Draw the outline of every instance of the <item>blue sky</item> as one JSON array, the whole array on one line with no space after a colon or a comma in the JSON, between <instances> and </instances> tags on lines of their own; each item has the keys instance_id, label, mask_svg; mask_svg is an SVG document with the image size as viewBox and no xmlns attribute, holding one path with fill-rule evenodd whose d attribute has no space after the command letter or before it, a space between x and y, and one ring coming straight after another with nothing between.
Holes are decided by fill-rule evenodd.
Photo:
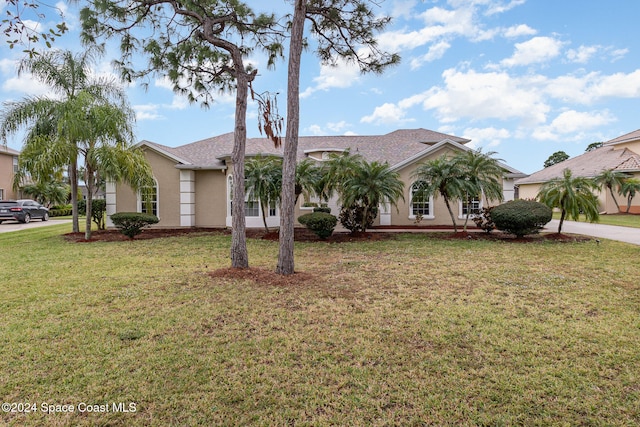
<instances>
[{"instance_id":1,"label":"blue sky","mask_svg":"<svg viewBox=\"0 0 640 427\"><path fill-rule=\"evenodd\" d=\"M345 63L333 68L321 65L311 51L304 54L301 84L301 135L383 134L402 128L426 128L472 139L470 146L498 152L497 156L521 171L531 173L541 169L545 160L555 151L562 150L572 156L580 155L591 142L605 141L640 128L640 31L637 26L640 4L637 0L443 0L385 0L376 11L393 16L393 23L379 38L380 47L400 53L403 62L382 75L362 75L352 66ZM181 145L233 130L234 96L222 95L209 110L204 110L172 92L162 79L151 80L146 92L137 83L127 88L130 102L137 112L137 137L170 146ZM9 50L3 43L0 47L0 101L16 100L28 95L46 94L46 89L26 75L17 78L15 63L21 56L20 50ZM273 70L267 70L265 58L259 55L249 58L260 72L254 84L256 91L278 92L281 114L286 111L286 62L282 62ZM79 50L77 12L60 2L72 31L57 41L55 47ZM282 13L292 6L284 0L254 0L247 2ZM255 104L249 103L248 136L259 136ZM118 56L113 48L95 70L100 73L111 73L110 60ZM21 140L19 136L6 142L11 148L20 149ZM41 23L41 29L53 25L55 16L49 15L50 21Z\"/></svg>"}]
</instances>

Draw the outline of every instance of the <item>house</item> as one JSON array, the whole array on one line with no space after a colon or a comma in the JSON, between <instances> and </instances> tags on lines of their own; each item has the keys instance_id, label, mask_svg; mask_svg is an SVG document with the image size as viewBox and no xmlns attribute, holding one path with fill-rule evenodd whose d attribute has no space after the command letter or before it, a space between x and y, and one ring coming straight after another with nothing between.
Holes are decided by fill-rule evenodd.
<instances>
[{"instance_id":1,"label":"house","mask_svg":"<svg viewBox=\"0 0 640 427\"><path fill-rule=\"evenodd\" d=\"M151 189L152 203L142 203L141 197L127 185L108 183L106 191L107 215L127 211L149 211L159 217L158 227L231 227L231 215L232 173L231 156L234 133L229 133L177 147L170 147L145 140L138 144L151 165L156 183L155 188ZM416 167L423 162L451 152L470 150L466 145L471 140L424 129L396 130L386 135L362 136L312 136L299 138L298 159L310 158L320 162L327 160L330 154L347 151L363 156L367 161L388 162L394 170L398 171L405 184L404 203L401 199L397 209L382 205L375 225L389 225L414 226L417 216L422 218L421 225L437 225L450 224L450 217L441 198L417 201L412 200L412 193L415 189L411 176ZM276 149L271 141L266 138L248 138L246 146L246 156L269 155L282 156L282 148ZM504 164L506 172L503 181L505 201L514 199L514 180L526 175ZM246 200L247 227L262 227L262 217L256 201ZM269 226L279 226L279 209L274 205L268 212L267 222ZM296 208L296 217L312 210L308 205L312 202L301 197ZM467 207L459 203L457 209L460 222L464 221ZM339 210L334 201L329 205L336 216ZM476 209L487 200L480 200L474 203Z\"/></svg>"},{"instance_id":2,"label":"house","mask_svg":"<svg viewBox=\"0 0 640 427\"><path fill-rule=\"evenodd\" d=\"M18 199L17 193L13 189L13 180L15 172L17 172L19 151L14 150L4 145L0 144L0 200Z\"/></svg>"},{"instance_id":3,"label":"house","mask_svg":"<svg viewBox=\"0 0 640 427\"><path fill-rule=\"evenodd\" d=\"M623 172L640 179L640 129L603 143L602 147L596 149L546 168L516 181L520 198L535 198L544 183L562 176L565 169L569 169L574 176L593 178L603 171L612 170ZM598 193L599 205L599 210L604 213L616 213L616 206L610 193L607 189ZM614 188L615 196L620 208L626 210L626 198L618 194ZM640 213L640 196L634 200L630 210L631 213Z\"/></svg>"}]
</instances>

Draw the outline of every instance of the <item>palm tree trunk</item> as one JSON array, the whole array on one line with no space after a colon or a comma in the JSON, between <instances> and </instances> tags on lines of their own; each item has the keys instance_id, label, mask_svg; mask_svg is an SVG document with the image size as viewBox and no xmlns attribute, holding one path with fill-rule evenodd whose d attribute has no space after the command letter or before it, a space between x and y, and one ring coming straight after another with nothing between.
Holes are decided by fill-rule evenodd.
<instances>
[{"instance_id":1,"label":"palm tree trunk","mask_svg":"<svg viewBox=\"0 0 640 427\"><path fill-rule=\"evenodd\" d=\"M610 193L616 206L616 213L619 213L620 209L619 205L613 191L613 189L611 186L609 187Z\"/></svg>"},{"instance_id":2,"label":"palm tree trunk","mask_svg":"<svg viewBox=\"0 0 640 427\"><path fill-rule=\"evenodd\" d=\"M265 229L266 232L269 233L269 229L267 225L267 219L265 209L265 204L261 203L260 204L262 214L263 222Z\"/></svg>"},{"instance_id":3,"label":"palm tree trunk","mask_svg":"<svg viewBox=\"0 0 640 427\"><path fill-rule=\"evenodd\" d=\"M281 204L279 239L279 252L276 273L283 275L290 275L294 273L294 223L296 194L295 193L295 175L299 128L299 97L300 69L306 8L306 0L295 0L290 42L288 69L287 116L286 136L284 146Z\"/></svg>"},{"instance_id":4,"label":"palm tree trunk","mask_svg":"<svg viewBox=\"0 0 640 427\"><path fill-rule=\"evenodd\" d=\"M561 230L566 216L566 211L563 209L562 208L561 214L560 221L559 221L558 234L561 234Z\"/></svg>"},{"instance_id":5,"label":"palm tree trunk","mask_svg":"<svg viewBox=\"0 0 640 427\"><path fill-rule=\"evenodd\" d=\"M445 196L443 196L444 201L447 208L449 212L452 222L454 228L454 232L457 233L457 226L454 214L453 214L448 198Z\"/></svg>"},{"instance_id":6,"label":"palm tree trunk","mask_svg":"<svg viewBox=\"0 0 640 427\"><path fill-rule=\"evenodd\" d=\"M79 224L78 201L78 196L77 198L78 190L77 167L77 160L75 157L70 164L68 168L68 172L70 184L71 192L72 216L72 230L75 234L79 232Z\"/></svg>"},{"instance_id":7,"label":"palm tree trunk","mask_svg":"<svg viewBox=\"0 0 640 427\"><path fill-rule=\"evenodd\" d=\"M86 207L85 235L85 240L91 240L92 214L91 216L92 211L93 185L93 172L89 166L86 166L85 171L85 179L84 177L87 192Z\"/></svg>"}]
</instances>

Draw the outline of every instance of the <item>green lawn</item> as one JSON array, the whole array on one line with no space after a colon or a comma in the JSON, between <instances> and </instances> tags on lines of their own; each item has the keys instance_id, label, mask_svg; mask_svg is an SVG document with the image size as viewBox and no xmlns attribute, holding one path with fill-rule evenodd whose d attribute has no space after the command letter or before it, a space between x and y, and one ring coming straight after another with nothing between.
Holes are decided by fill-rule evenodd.
<instances>
[{"instance_id":1,"label":"green lawn","mask_svg":"<svg viewBox=\"0 0 640 427\"><path fill-rule=\"evenodd\" d=\"M598 223L603 224L629 227L640 228L640 215L630 214L608 214L606 215L600 215L600 219ZM554 212L553 217L555 219L560 219L560 212ZM586 222L585 216L581 216L579 221Z\"/></svg>"},{"instance_id":2,"label":"green lawn","mask_svg":"<svg viewBox=\"0 0 640 427\"><path fill-rule=\"evenodd\" d=\"M395 240L358 243L297 245L297 283L284 285L211 277L209 272L229 266L229 235L209 235L112 243L66 243L60 235L69 224L0 235L2 266L0 273L0 392L4 402L35 403L37 412L25 414L0 412L0 425L57 426L370 425L374 426L419 425L587 425L632 426L640 425L640 247L610 241L574 243L510 243L475 240L446 241L423 235L400 235ZM251 266L273 271L277 254L277 242L249 240ZM74 405L75 413L44 413L45 405ZM78 412L80 403L98 406L104 413ZM136 412L115 412L112 403L131 410Z\"/></svg>"}]
</instances>

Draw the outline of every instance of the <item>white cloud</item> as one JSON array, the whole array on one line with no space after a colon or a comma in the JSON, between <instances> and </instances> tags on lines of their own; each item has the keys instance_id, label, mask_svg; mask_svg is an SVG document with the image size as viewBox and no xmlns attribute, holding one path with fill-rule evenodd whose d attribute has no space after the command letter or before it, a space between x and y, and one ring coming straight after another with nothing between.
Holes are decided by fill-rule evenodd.
<instances>
[{"instance_id":1,"label":"white cloud","mask_svg":"<svg viewBox=\"0 0 640 427\"><path fill-rule=\"evenodd\" d=\"M477 148L482 146L493 147L498 146L502 141L512 137L511 133L509 130L502 128L489 127L487 128L466 128L463 133L464 137L473 140L466 145L471 148Z\"/></svg>"},{"instance_id":2,"label":"white cloud","mask_svg":"<svg viewBox=\"0 0 640 427\"><path fill-rule=\"evenodd\" d=\"M567 51L566 55L569 61L584 64L588 62L602 47L596 45L592 46L586 46L582 45L577 49L571 49Z\"/></svg>"},{"instance_id":3,"label":"white cloud","mask_svg":"<svg viewBox=\"0 0 640 427\"><path fill-rule=\"evenodd\" d=\"M318 136L319 135L323 135L323 132L321 126L317 125L311 125L306 129L309 134Z\"/></svg>"},{"instance_id":4,"label":"white cloud","mask_svg":"<svg viewBox=\"0 0 640 427\"><path fill-rule=\"evenodd\" d=\"M360 71L357 65L353 64L348 64L341 60L336 66L324 65L321 66L320 75L312 80L316 83L316 87L309 87L300 94L300 98L305 98L318 91L326 91L333 88L345 88L349 87L359 80L360 75Z\"/></svg>"},{"instance_id":5,"label":"white cloud","mask_svg":"<svg viewBox=\"0 0 640 427\"><path fill-rule=\"evenodd\" d=\"M506 73L479 73L473 70L463 72L452 69L443 72L445 87L433 87L423 94L424 98L423 107L427 109L435 109L438 117L445 122L453 122L465 117L473 120L488 119L517 119L529 123L543 123L550 108L543 99L540 92L537 88L537 78L533 77L514 78Z\"/></svg>"},{"instance_id":6,"label":"white cloud","mask_svg":"<svg viewBox=\"0 0 640 427\"><path fill-rule=\"evenodd\" d=\"M447 50L452 46L448 43L443 41L430 46L428 52L424 55L417 58L412 59L411 64L411 68L414 69L418 68L426 62L431 62L438 59L442 58Z\"/></svg>"},{"instance_id":7,"label":"white cloud","mask_svg":"<svg viewBox=\"0 0 640 427\"><path fill-rule=\"evenodd\" d=\"M405 119L406 110L397 105L390 103L386 103L378 107L376 107L372 115L363 117L361 120L362 123L385 124L400 124L411 120Z\"/></svg>"},{"instance_id":8,"label":"white cloud","mask_svg":"<svg viewBox=\"0 0 640 427\"><path fill-rule=\"evenodd\" d=\"M519 25L510 27L504 30L504 36L508 38L515 38L523 36L529 36L537 34L537 31L525 24L521 24Z\"/></svg>"},{"instance_id":9,"label":"white cloud","mask_svg":"<svg viewBox=\"0 0 640 427\"><path fill-rule=\"evenodd\" d=\"M579 139L583 133L592 129L615 122L616 118L608 111L581 112L573 110L561 112L549 125L536 128L532 134L535 139L542 140L556 140L565 139L567 135L572 135L572 139Z\"/></svg>"},{"instance_id":10,"label":"white cloud","mask_svg":"<svg viewBox=\"0 0 640 427\"><path fill-rule=\"evenodd\" d=\"M629 50L630 49L610 49L609 55L611 56L611 62L615 62L621 59L628 54Z\"/></svg>"},{"instance_id":11,"label":"white cloud","mask_svg":"<svg viewBox=\"0 0 640 427\"><path fill-rule=\"evenodd\" d=\"M504 60L500 62L501 65L509 67L527 65L546 62L560 55L562 47L564 43L556 39L549 37L535 37L530 40L522 43L515 44L515 51L512 57Z\"/></svg>"},{"instance_id":12,"label":"white cloud","mask_svg":"<svg viewBox=\"0 0 640 427\"><path fill-rule=\"evenodd\" d=\"M333 123L331 122L327 123L327 128L331 131L336 133L341 132L347 127L350 125L345 121L339 121L341 122Z\"/></svg>"},{"instance_id":13,"label":"white cloud","mask_svg":"<svg viewBox=\"0 0 640 427\"><path fill-rule=\"evenodd\" d=\"M161 106L154 104L141 104L139 105L135 105L132 107L136 114L136 121L155 120L163 120L166 118L158 112Z\"/></svg>"},{"instance_id":14,"label":"white cloud","mask_svg":"<svg viewBox=\"0 0 640 427\"><path fill-rule=\"evenodd\" d=\"M630 73L617 73L609 75L603 75L598 72L592 72L581 76L571 75L563 76L545 81L544 86L545 92L551 97L565 101L583 104L591 104L602 99L611 97L624 98L640 98L640 68Z\"/></svg>"}]
</instances>

